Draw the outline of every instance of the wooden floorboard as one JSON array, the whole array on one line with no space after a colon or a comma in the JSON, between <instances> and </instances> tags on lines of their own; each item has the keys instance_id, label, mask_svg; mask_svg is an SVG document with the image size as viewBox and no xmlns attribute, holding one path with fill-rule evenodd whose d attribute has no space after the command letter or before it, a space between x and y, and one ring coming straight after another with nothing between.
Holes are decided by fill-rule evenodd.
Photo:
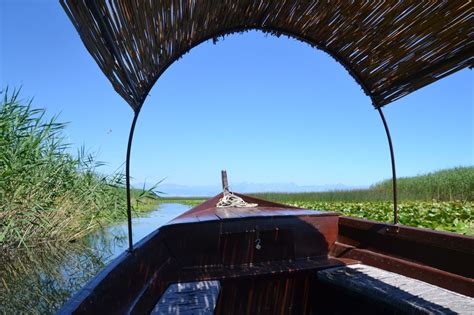
<instances>
[{"instance_id":1,"label":"wooden floorboard","mask_svg":"<svg viewBox=\"0 0 474 315\"><path fill-rule=\"evenodd\" d=\"M309 258L305 260L273 262L258 263L250 265L246 264L242 265L230 266L185 268L181 269L178 273L180 281L192 281L192 279L206 280L215 279L228 279L244 277L261 276L282 274L306 271L312 270L315 272L322 269L358 263L358 261L347 259L321 258Z\"/></svg>"},{"instance_id":2,"label":"wooden floorboard","mask_svg":"<svg viewBox=\"0 0 474 315\"><path fill-rule=\"evenodd\" d=\"M186 315L202 315L213 314L215 309L220 289L219 281L200 281L198 282L176 283L170 285L160 299L151 313L155 315L175 314Z\"/></svg>"},{"instance_id":3,"label":"wooden floorboard","mask_svg":"<svg viewBox=\"0 0 474 315\"><path fill-rule=\"evenodd\" d=\"M361 264L352 265L322 270L318 272L318 280L343 288L371 299L375 299L384 303L391 305L402 312L413 313L442 314L474 314L474 299L421 281L373 267Z\"/></svg>"}]
</instances>

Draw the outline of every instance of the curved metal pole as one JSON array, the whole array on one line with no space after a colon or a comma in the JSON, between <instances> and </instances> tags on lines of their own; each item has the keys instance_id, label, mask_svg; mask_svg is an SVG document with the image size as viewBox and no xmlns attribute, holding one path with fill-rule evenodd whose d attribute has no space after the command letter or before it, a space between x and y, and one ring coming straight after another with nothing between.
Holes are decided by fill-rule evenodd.
<instances>
[{"instance_id":1,"label":"curved metal pole","mask_svg":"<svg viewBox=\"0 0 474 315\"><path fill-rule=\"evenodd\" d=\"M131 125L128 142L126 157L126 183L127 205L128 232L129 248L129 252L133 251L132 227L131 199L130 175L130 161L131 149L136 122L138 118L140 111L135 111L133 120Z\"/></svg>"},{"instance_id":2,"label":"curved metal pole","mask_svg":"<svg viewBox=\"0 0 474 315\"><path fill-rule=\"evenodd\" d=\"M394 224L398 224L398 218L397 195L397 185L396 170L394 153L392 141L388 125L385 118L381 108L377 108L383 123L387 137L387 138L389 145L391 158L392 174L393 197L393 216L394 214L393 220Z\"/></svg>"},{"instance_id":3,"label":"curved metal pole","mask_svg":"<svg viewBox=\"0 0 474 315\"><path fill-rule=\"evenodd\" d=\"M143 102L134 111L134 117L131 126L128 142L126 160L126 183L127 205L128 232L129 246L129 251L133 252L132 226L131 205L130 173L130 159L131 149L136 122ZM103 21L102 16L95 0L87 0L86 5L91 11L99 25L99 27L103 33L107 45L112 55L121 68L125 68L123 61L119 56L121 55L118 52L117 47L111 35L111 30ZM136 86L130 78L127 71L124 72L127 82L131 85L133 94L136 100L139 94L136 89Z\"/></svg>"}]
</instances>

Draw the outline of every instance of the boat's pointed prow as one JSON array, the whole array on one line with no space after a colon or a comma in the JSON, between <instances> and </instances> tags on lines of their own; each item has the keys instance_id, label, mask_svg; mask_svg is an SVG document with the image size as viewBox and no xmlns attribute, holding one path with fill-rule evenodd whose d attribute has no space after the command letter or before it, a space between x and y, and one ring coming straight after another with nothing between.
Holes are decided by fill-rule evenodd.
<instances>
[{"instance_id":1,"label":"boat's pointed prow","mask_svg":"<svg viewBox=\"0 0 474 315\"><path fill-rule=\"evenodd\" d=\"M335 212L330 212L304 209L288 205L273 202L234 192L225 191L194 207L171 221L167 224L188 223L214 220L233 219L237 219L253 217L293 216L337 216Z\"/></svg>"}]
</instances>

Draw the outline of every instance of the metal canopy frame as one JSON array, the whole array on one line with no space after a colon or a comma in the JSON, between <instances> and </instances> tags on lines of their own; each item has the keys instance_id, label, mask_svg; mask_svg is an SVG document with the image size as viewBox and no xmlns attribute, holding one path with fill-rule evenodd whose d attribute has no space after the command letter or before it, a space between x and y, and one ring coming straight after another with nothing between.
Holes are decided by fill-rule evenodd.
<instances>
[{"instance_id":1,"label":"metal canopy frame","mask_svg":"<svg viewBox=\"0 0 474 315\"><path fill-rule=\"evenodd\" d=\"M207 38L194 44L186 53L195 47L206 41L219 37L249 30L260 30L266 32L276 32L280 35L285 35L306 43L317 49L324 51L342 65L356 81L367 95L372 99L373 104L377 104L362 81L352 69L349 65L328 50L317 44L312 42L306 37L293 34L283 29L271 29L255 27L248 27L250 28L231 29L214 34ZM135 110L131 125L128 139L126 155L126 186L127 208L127 216L129 252L133 252L133 238L132 217L130 169L131 152L136 124L141 110L146 98L144 99ZM375 106L383 123L389 146L391 160L392 176L393 224L398 224L397 189L397 184L395 158L392 140L388 124L382 110L382 106ZM107 26L102 21L98 7L94 0L87 0L90 6L92 12L99 22L99 26L102 30L106 41L111 51L117 54L117 49L115 44L111 37L111 33ZM151 89L161 76L178 58L176 58L166 65L148 90L147 95ZM132 82L127 75L127 81ZM121 62L121 67L125 66Z\"/></svg>"},{"instance_id":2,"label":"metal canopy frame","mask_svg":"<svg viewBox=\"0 0 474 315\"><path fill-rule=\"evenodd\" d=\"M150 90L168 67L194 47L205 41L234 33L255 29L278 36L285 35L307 43L327 53L342 65L357 82L371 99L382 121L389 146L392 171L393 223L398 225L397 182L394 150L389 128L381 107L393 101L465 67L472 66L473 44L467 33L470 26L469 2L442 2L431 4L405 2L387 3L351 3L342 1L331 4L316 1L296 2L289 0L262 0L257 3L240 0L224 0L214 4L207 0L175 1L133 1L111 0L107 3L103 0L59 0L81 37L86 47L116 90L129 104L134 112L128 140L126 160L126 180L129 250L133 251L131 211L130 160L135 128L140 111ZM384 38L377 31L385 32L394 27L398 29ZM388 45L396 50L392 53L379 47ZM426 19L423 23L413 24L421 17ZM372 27L375 32L366 33ZM318 32L320 39L312 32ZM153 27L161 27L157 32ZM372 43L378 44L374 50ZM395 46L391 45L395 38Z\"/></svg>"}]
</instances>

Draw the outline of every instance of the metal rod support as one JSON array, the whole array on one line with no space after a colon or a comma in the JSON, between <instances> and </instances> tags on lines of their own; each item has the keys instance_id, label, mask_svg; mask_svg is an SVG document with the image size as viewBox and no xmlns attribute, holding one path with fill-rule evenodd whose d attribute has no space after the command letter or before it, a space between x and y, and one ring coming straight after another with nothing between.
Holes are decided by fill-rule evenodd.
<instances>
[{"instance_id":1,"label":"metal rod support","mask_svg":"<svg viewBox=\"0 0 474 315\"><path fill-rule=\"evenodd\" d=\"M134 112L134 117L131 126L129 135L128 142L126 157L126 184L127 206L127 213L128 229L129 251L132 252L133 250L132 227L131 198L130 175L130 163L131 149L136 122L139 115L139 111Z\"/></svg>"},{"instance_id":2,"label":"metal rod support","mask_svg":"<svg viewBox=\"0 0 474 315\"><path fill-rule=\"evenodd\" d=\"M398 224L398 217L397 194L397 182L396 171L394 151L391 137L388 125L381 108L377 108L383 123L389 145L391 158L392 174L392 183L393 189L392 193L393 197L393 222L394 224Z\"/></svg>"}]
</instances>

